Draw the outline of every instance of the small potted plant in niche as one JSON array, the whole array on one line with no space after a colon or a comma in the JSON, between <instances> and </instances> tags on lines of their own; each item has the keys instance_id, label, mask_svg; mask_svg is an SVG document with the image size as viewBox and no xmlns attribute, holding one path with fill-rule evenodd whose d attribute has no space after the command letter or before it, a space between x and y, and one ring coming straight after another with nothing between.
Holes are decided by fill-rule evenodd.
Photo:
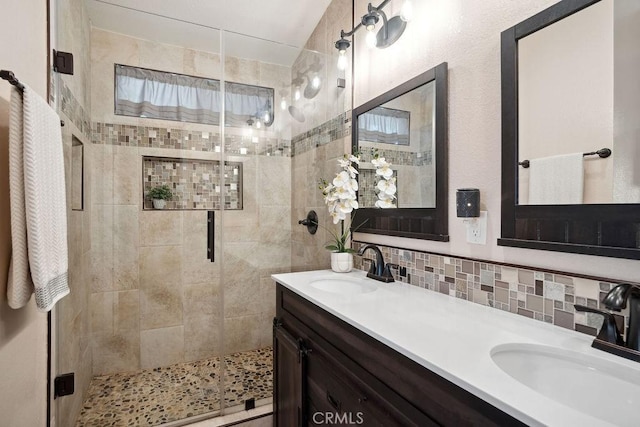
<instances>
[{"instance_id":1,"label":"small potted plant in niche","mask_svg":"<svg viewBox=\"0 0 640 427\"><path fill-rule=\"evenodd\" d=\"M358 189L358 184L355 178L358 170L353 166L359 164L359 157L355 155L346 155L341 159L337 160L342 169L330 183L323 179L320 182L320 188L324 197L324 201L328 208L331 217L334 224L341 223L341 230L338 235L338 231L328 230L332 236L332 240L324 247L331 251L331 267L334 272L349 272L353 267L353 256L354 250L347 246L351 232L348 227L345 232L344 221L347 217L354 209L358 209L358 205L356 193Z\"/></svg>"},{"instance_id":2,"label":"small potted plant in niche","mask_svg":"<svg viewBox=\"0 0 640 427\"><path fill-rule=\"evenodd\" d=\"M169 185L162 185L152 188L148 193L148 197L152 200L154 209L164 209L166 205L166 201L172 199L172 194Z\"/></svg>"}]
</instances>

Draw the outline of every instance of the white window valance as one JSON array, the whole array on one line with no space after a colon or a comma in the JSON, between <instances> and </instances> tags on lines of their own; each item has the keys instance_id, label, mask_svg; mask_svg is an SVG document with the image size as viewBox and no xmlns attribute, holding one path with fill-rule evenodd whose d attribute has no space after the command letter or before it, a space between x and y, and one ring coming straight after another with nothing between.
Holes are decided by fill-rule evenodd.
<instances>
[{"instance_id":1,"label":"white window valance","mask_svg":"<svg viewBox=\"0 0 640 427\"><path fill-rule=\"evenodd\" d=\"M359 139L365 141L401 145L409 145L410 123L410 111L405 111L381 107L377 107L363 114L358 117Z\"/></svg>"},{"instance_id":2,"label":"white window valance","mask_svg":"<svg viewBox=\"0 0 640 427\"><path fill-rule=\"evenodd\" d=\"M220 125L221 97L220 84L219 80L184 75L116 64L115 69L115 99L115 114L130 116ZM274 89L231 82L225 82L225 122L227 126L244 127L249 119L259 119L268 127L273 121ZM265 115L269 120L265 122Z\"/></svg>"}]
</instances>

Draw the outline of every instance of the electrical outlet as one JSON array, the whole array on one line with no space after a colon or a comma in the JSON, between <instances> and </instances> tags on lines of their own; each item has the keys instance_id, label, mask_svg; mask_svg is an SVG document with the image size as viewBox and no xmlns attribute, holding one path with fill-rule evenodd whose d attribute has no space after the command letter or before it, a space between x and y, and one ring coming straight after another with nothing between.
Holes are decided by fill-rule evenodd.
<instances>
[{"instance_id":1,"label":"electrical outlet","mask_svg":"<svg viewBox=\"0 0 640 427\"><path fill-rule=\"evenodd\" d=\"M466 223L467 238L467 242L477 244L486 245L487 223L487 211L480 211L480 217L472 219Z\"/></svg>"}]
</instances>

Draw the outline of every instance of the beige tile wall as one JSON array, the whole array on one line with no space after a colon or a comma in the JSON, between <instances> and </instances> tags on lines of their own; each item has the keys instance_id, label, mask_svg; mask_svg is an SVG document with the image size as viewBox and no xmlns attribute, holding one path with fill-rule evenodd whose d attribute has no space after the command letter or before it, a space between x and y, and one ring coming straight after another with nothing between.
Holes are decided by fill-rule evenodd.
<instances>
[{"instance_id":1,"label":"beige tile wall","mask_svg":"<svg viewBox=\"0 0 640 427\"><path fill-rule=\"evenodd\" d=\"M297 271L328 268L330 264L329 253L323 248L330 238L327 229L340 231L331 222L318 185L320 178L331 180L339 170L337 159L351 152L351 141L350 132L336 135L326 129L327 126L343 129L343 126L331 121L343 114L351 111L351 63L344 72L337 69L338 52L333 45L339 39L341 29L347 31L351 29L351 2L347 0L333 0L305 45L305 49L294 64L292 76L315 58L323 63L321 74L324 82L321 91L311 102L307 101L302 105L296 105L305 113L305 123L293 123L293 140L300 139L306 133L321 133L315 138L317 146L309 148L300 140L304 152L297 154L292 141L292 163L291 172L292 192L291 196L292 208L291 224L292 230L291 255L292 270ZM298 221L305 218L309 210L315 210L322 226L315 235L309 234L306 228L298 224ZM338 88L336 82L338 77L346 79L346 88Z\"/></svg>"}]
</instances>

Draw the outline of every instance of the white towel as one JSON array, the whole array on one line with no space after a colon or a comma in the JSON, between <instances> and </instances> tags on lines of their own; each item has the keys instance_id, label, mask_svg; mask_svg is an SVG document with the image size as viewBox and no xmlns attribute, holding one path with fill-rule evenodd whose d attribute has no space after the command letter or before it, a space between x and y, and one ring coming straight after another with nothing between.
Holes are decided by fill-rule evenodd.
<instances>
[{"instance_id":1,"label":"white towel","mask_svg":"<svg viewBox=\"0 0 640 427\"><path fill-rule=\"evenodd\" d=\"M23 106L22 93L12 87L10 109L9 150L11 234L12 251L7 288L8 305L13 308L20 308L27 304L34 290L33 283L30 276L27 246L27 234L24 193L23 140Z\"/></svg>"},{"instance_id":2,"label":"white towel","mask_svg":"<svg viewBox=\"0 0 640 427\"><path fill-rule=\"evenodd\" d=\"M9 303L12 308L22 307L29 301L31 291L35 292L36 306L42 311L49 311L58 300L69 293L65 178L63 149L59 117L46 102L28 87L25 87L20 103L18 93L12 93L10 132L10 175L12 239L13 250L8 290ZM26 270L27 262L24 257L28 257L28 270Z\"/></svg>"},{"instance_id":3,"label":"white towel","mask_svg":"<svg viewBox=\"0 0 640 427\"><path fill-rule=\"evenodd\" d=\"M529 189L529 204L583 204L584 171L583 158L582 152L535 159L530 160Z\"/></svg>"}]
</instances>

